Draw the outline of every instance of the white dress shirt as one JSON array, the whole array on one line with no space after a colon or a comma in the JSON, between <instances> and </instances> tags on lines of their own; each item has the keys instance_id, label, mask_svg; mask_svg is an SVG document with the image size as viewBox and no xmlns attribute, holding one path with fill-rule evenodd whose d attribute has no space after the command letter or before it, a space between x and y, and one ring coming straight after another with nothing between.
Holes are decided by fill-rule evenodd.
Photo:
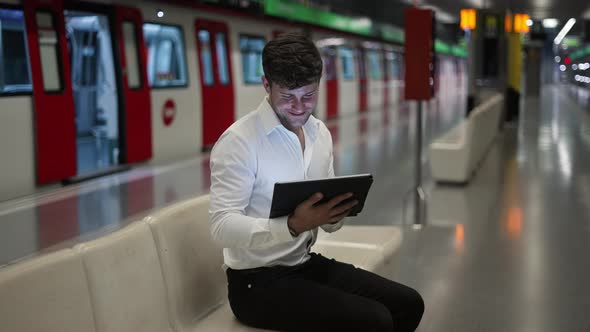
<instances>
[{"instance_id":1,"label":"white dress shirt","mask_svg":"<svg viewBox=\"0 0 590 332\"><path fill-rule=\"evenodd\" d=\"M309 260L309 249L315 242L317 235L317 228L303 233L296 237L291 236L287 226L288 217L269 218L275 182L296 181L334 176L331 134L323 122L311 116L303 127L305 142L305 150L303 151L298 137L282 125L266 97L257 109L237 121L224 132L215 145L210 155L211 177L210 202L210 227L213 239L223 247L225 265L233 269L244 269L278 265L294 266ZM342 226L341 222L322 226L329 233L337 230Z\"/></svg>"}]
</instances>

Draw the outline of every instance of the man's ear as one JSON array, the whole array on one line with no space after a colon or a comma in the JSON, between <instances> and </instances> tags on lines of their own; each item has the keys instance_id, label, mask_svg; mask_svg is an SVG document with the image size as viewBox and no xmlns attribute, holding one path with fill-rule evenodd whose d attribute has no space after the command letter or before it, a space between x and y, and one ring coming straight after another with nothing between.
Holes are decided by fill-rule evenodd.
<instances>
[{"instance_id":1,"label":"man's ear","mask_svg":"<svg viewBox=\"0 0 590 332\"><path fill-rule=\"evenodd\" d=\"M267 78L263 75L262 74L261 78L264 88L266 92L266 93L270 95L271 91L270 90L270 83Z\"/></svg>"}]
</instances>

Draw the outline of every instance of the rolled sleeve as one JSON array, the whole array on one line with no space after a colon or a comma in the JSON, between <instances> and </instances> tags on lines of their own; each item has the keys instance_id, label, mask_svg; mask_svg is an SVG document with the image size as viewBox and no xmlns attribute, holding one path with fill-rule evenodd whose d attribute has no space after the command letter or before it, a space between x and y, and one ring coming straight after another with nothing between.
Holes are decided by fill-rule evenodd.
<instances>
[{"instance_id":1,"label":"rolled sleeve","mask_svg":"<svg viewBox=\"0 0 590 332\"><path fill-rule=\"evenodd\" d=\"M334 232L340 229L343 225L343 220L340 221L334 224L325 224L320 227L325 231L325 232L330 233Z\"/></svg>"}]
</instances>

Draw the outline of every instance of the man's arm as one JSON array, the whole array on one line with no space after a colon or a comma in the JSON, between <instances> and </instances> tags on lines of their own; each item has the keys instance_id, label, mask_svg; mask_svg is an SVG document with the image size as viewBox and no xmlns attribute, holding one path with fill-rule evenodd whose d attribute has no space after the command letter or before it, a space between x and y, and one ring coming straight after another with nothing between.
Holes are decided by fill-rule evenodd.
<instances>
[{"instance_id":1,"label":"man's arm","mask_svg":"<svg viewBox=\"0 0 590 332\"><path fill-rule=\"evenodd\" d=\"M209 216L211 233L214 241L226 248L237 247L241 248L260 249L272 246L276 244L293 240L287 225L288 216L273 219L265 218L255 218L244 215L250 200L255 179L256 161L255 153L246 140L233 133L229 132L222 136L212 151L210 157L211 179L210 202Z\"/></svg>"}]
</instances>

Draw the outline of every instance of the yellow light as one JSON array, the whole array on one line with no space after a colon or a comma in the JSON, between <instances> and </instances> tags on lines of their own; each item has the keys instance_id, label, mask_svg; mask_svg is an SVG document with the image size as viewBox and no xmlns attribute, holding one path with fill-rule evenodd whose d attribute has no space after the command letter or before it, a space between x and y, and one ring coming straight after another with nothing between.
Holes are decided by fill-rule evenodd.
<instances>
[{"instance_id":1,"label":"yellow light","mask_svg":"<svg viewBox=\"0 0 590 332\"><path fill-rule=\"evenodd\" d=\"M505 19L505 31L509 33L510 32L512 32L513 28L512 14L506 14Z\"/></svg>"},{"instance_id":2,"label":"yellow light","mask_svg":"<svg viewBox=\"0 0 590 332\"><path fill-rule=\"evenodd\" d=\"M476 26L476 10L474 9L462 9L460 12L461 19L460 24L461 29L466 30L475 30Z\"/></svg>"},{"instance_id":3,"label":"yellow light","mask_svg":"<svg viewBox=\"0 0 590 332\"><path fill-rule=\"evenodd\" d=\"M530 16L527 14L516 14L514 17L514 32L519 33L527 33L530 31L530 27L527 25L527 21L530 20Z\"/></svg>"}]
</instances>

